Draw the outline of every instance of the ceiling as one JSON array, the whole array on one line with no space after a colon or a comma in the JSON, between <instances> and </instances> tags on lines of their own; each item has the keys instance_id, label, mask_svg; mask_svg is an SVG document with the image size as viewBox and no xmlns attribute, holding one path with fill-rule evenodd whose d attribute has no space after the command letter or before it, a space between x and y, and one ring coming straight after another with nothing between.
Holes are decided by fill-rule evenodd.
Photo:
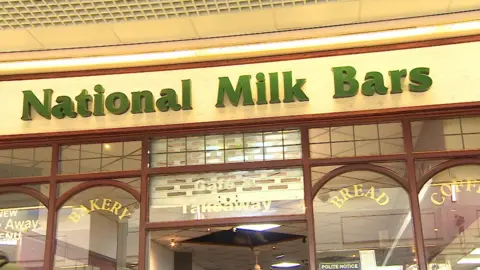
<instances>
[{"instance_id":1,"label":"ceiling","mask_svg":"<svg viewBox=\"0 0 480 270\"><path fill-rule=\"evenodd\" d=\"M363 23L377 21L457 12L480 9L480 0L300 0L157 0L153 1L139 0L93 0L89 1L75 0L0 0L0 52L26 51L99 46L106 46L168 41L195 40L226 36L276 32L288 30Z\"/></svg>"},{"instance_id":2,"label":"ceiling","mask_svg":"<svg viewBox=\"0 0 480 270\"><path fill-rule=\"evenodd\" d=\"M224 270L235 269L252 269L255 262L255 256L250 248L240 247L230 247L209 245L181 243L187 240L219 231L232 229L232 225L228 227L195 228L157 231L150 232L150 238L155 242L173 251L192 253L192 259L194 264L206 270L215 270L220 269ZM291 241L281 242L274 245L266 245L255 249L260 251L258 258L262 269L269 269L270 264L280 261L275 258L280 255L284 255L285 260L297 262L308 262L308 245L301 239ZM306 236L307 232L305 223L284 223L281 227L270 230L270 232L274 232L292 234L302 236ZM169 245L172 239L181 244L172 250ZM302 267L295 269L308 269L304 264Z\"/></svg>"}]
</instances>

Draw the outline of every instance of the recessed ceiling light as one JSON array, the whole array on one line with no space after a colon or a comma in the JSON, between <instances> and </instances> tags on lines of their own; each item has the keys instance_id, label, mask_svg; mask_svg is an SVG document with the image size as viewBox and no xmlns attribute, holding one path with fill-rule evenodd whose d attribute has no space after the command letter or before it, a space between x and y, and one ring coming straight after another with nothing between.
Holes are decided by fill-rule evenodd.
<instances>
[{"instance_id":1,"label":"recessed ceiling light","mask_svg":"<svg viewBox=\"0 0 480 270\"><path fill-rule=\"evenodd\" d=\"M274 268L295 268L300 266L301 265L300 263L288 262L281 262L283 263L272 264L271 267Z\"/></svg>"},{"instance_id":2,"label":"recessed ceiling light","mask_svg":"<svg viewBox=\"0 0 480 270\"><path fill-rule=\"evenodd\" d=\"M106 149L110 149L111 148L110 144L104 144L104 148Z\"/></svg>"},{"instance_id":3,"label":"recessed ceiling light","mask_svg":"<svg viewBox=\"0 0 480 270\"><path fill-rule=\"evenodd\" d=\"M274 224L250 224L246 225L242 225L235 228L236 229L248 230L257 231L264 231L280 227L282 225Z\"/></svg>"}]
</instances>

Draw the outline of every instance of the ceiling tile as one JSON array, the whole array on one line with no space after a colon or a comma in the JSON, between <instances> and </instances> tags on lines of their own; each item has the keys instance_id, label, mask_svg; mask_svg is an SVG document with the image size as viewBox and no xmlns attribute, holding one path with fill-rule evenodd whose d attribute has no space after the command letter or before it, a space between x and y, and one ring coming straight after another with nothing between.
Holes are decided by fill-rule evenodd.
<instances>
[{"instance_id":1,"label":"ceiling tile","mask_svg":"<svg viewBox=\"0 0 480 270\"><path fill-rule=\"evenodd\" d=\"M0 40L2 41L0 44L0 51L2 52L17 51L34 50L43 48L42 44L37 41L27 30L21 29L16 29L14 30L4 30L0 31Z\"/></svg>"},{"instance_id":2,"label":"ceiling tile","mask_svg":"<svg viewBox=\"0 0 480 270\"><path fill-rule=\"evenodd\" d=\"M105 25L87 25L67 26L59 27L37 28L33 28L28 31L47 48L60 48L92 46L97 46L118 44L119 40L109 25L103 24Z\"/></svg>"},{"instance_id":3,"label":"ceiling tile","mask_svg":"<svg viewBox=\"0 0 480 270\"><path fill-rule=\"evenodd\" d=\"M224 35L234 35L250 33L254 33L267 32L276 30L274 20L273 10L263 10L257 11L214 15L193 17L191 19L197 32L200 37L210 37Z\"/></svg>"},{"instance_id":4,"label":"ceiling tile","mask_svg":"<svg viewBox=\"0 0 480 270\"><path fill-rule=\"evenodd\" d=\"M275 19L279 30L314 27L329 25L345 24L357 22L358 21L360 1L348 1L346 2L332 2L327 4L298 6L289 8L280 8L275 10Z\"/></svg>"},{"instance_id":5,"label":"ceiling tile","mask_svg":"<svg viewBox=\"0 0 480 270\"><path fill-rule=\"evenodd\" d=\"M179 40L195 38L197 37L190 18L185 17L183 18L178 18L159 20L137 21L113 24L112 28L120 40L125 43L149 42L171 40Z\"/></svg>"},{"instance_id":6,"label":"ceiling tile","mask_svg":"<svg viewBox=\"0 0 480 270\"><path fill-rule=\"evenodd\" d=\"M456 11L460 11L473 10L480 9L480 0L452 0L450 6L449 11L456 12Z\"/></svg>"},{"instance_id":7,"label":"ceiling tile","mask_svg":"<svg viewBox=\"0 0 480 270\"><path fill-rule=\"evenodd\" d=\"M370 21L401 18L419 16L443 13L447 12L450 0L404 0L400 1L396 0L362 0L360 10L361 8L360 21Z\"/></svg>"}]
</instances>

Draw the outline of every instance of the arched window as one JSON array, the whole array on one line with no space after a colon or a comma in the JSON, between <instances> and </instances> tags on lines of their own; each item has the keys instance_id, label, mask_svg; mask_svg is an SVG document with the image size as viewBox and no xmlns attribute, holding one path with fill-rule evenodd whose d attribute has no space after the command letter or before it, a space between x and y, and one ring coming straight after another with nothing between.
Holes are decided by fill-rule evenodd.
<instances>
[{"instance_id":1,"label":"arched window","mask_svg":"<svg viewBox=\"0 0 480 270\"><path fill-rule=\"evenodd\" d=\"M26 269L39 270L44 268L45 237L46 233L48 212L46 207L37 199L29 195L18 193L9 193L0 194L0 250L6 254L10 262L19 265Z\"/></svg>"},{"instance_id":2,"label":"arched window","mask_svg":"<svg viewBox=\"0 0 480 270\"><path fill-rule=\"evenodd\" d=\"M93 187L80 192L70 198L62 205L57 214L56 250L55 257L55 269L96 269L105 270L128 269L137 269L138 259L139 204L133 195L117 187L103 186L101 187Z\"/></svg>"},{"instance_id":3,"label":"arched window","mask_svg":"<svg viewBox=\"0 0 480 270\"><path fill-rule=\"evenodd\" d=\"M480 215L480 165L463 165L445 169L429 178L427 174L423 179L425 183L419 194L419 199L421 208L423 232L425 242L427 261L431 269L475 269L480 266L480 225L479 221Z\"/></svg>"},{"instance_id":4,"label":"arched window","mask_svg":"<svg viewBox=\"0 0 480 270\"><path fill-rule=\"evenodd\" d=\"M363 269L407 269L411 267L416 267L412 225L408 193L398 182L380 173L369 171L351 171L336 176L325 184L315 195L313 204L314 209L317 263L320 270L335 269L346 269L350 270Z\"/></svg>"}]
</instances>

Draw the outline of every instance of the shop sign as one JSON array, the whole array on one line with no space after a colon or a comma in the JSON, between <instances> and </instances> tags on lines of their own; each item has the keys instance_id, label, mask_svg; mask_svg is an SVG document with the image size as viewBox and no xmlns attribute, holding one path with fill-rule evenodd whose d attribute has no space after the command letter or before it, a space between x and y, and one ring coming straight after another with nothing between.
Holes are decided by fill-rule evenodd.
<instances>
[{"instance_id":1,"label":"shop sign","mask_svg":"<svg viewBox=\"0 0 480 270\"><path fill-rule=\"evenodd\" d=\"M23 107L21 120L32 120L32 110L45 119L58 118L56 119L98 116L105 116L106 111L114 115L121 115L128 112L135 114L173 111L186 110L192 110L192 83L190 79L181 80L181 101L179 102L176 90L169 88L162 89L157 97L149 90L131 92L129 96L122 92L114 92L107 94L106 90L102 84L98 84L93 87L93 93L84 88L79 94L73 97L63 95L53 98L54 89L43 89L43 98L39 98L30 90L23 90ZM214 107L221 108L225 107L225 99L233 106L238 106L242 98L243 106L272 104L279 103L305 102L310 100L303 89L307 82L306 78L293 79L292 71L286 71L280 76L278 72L268 73L268 79L264 72L256 73L254 82L251 75L241 75L237 78L223 77L218 77L217 99ZM360 93L365 96L393 94L401 94L404 90L402 81L408 76L409 81L408 92L424 92L430 89L433 83L430 75L430 69L426 67L413 68L409 73L406 69L389 71L389 89L383 74L377 71L367 72L363 81L356 78L357 71L353 66L332 67L334 85L333 98L348 98L353 97ZM283 89L283 99L280 98L280 89ZM283 87L280 87L280 77L282 81ZM208 89L200 89L197 91L208 91ZM318 89L315 91L323 91L326 89Z\"/></svg>"},{"instance_id":2,"label":"shop sign","mask_svg":"<svg viewBox=\"0 0 480 270\"><path fill-rule=\"evenodd\" d=\"M88 206L82 205L78 208L74 208L68 218L77 224L82 217L95 211L104 211L109 212L117 216L121 220L127 217L131 216L131 214L128 209L128 208L123 206L121 202L106 198L101 199L93 199L89 200Z\"/></svg>"},{"instance_id":3,"label":"shop sign","mask_svg":"<svg viewBox=\"0 0 480 270\"><path fill-rule=\"evenodd\" d=\"M432 186L439 186L439 192L435 192L431 194L430 198L432 202L436 205L443 205L447 197L452 197L453 193L468 192L474 192L480 195L480 185L476 185L480 183L480 180L454 180L451 182L439 184L432 184Z\"/></svg>"},{"instance_id":4,"label":"shop sign","mask_svg":"<svg viewBox=\"0 0 480 270\"><path fill-rule=\"evenodd\" d=\"M220 212L243 211L257 211L268 212L271 208L272 202L268 200L262 201L238 201L238 195L219 195L214 197L218 200L214 203L210 202L199 204L187 205L183 205L182 210L182 214L194 214L201 213ZM237 185L234 180L229 180L225 181L221 180L213 182L202 180L195 181L193 192L203 192L208 191L217 194L222 191L229 190L236 191L238 186L240 189L247 188L251 188L256 187L255 181L251 179L244 179L241 185Z\"/></svg>"},{"instance_id":5,"label":"shop sign","mask_svg":"<svg viewBox=\"0 0 480 270\"><path fill-rule=\"evenodd\" d=\"M319 270L360 270L360 264L357 262L348 262L346 263L320 263L319 266Z\"/></svg>"},{"instance_id":6,"label":"shop sign","mask_svg":"<svg viewBox=\"0 0 480 270\"><path fill-rule=\"evenodd\" d=\"M367 192L364 192L362 184L357 184L350 187L343 188L337 192L341 195L332 196L328 201L333 204L339 208L342 208L345 202L351 199L356 198L363 197L368 198L375 201L377 204L382 206L388 204L389 200L389 196L384 192L377 192L374 186L370 187Z\"/></svg>"},{"instance_id":7,"label":"shop sign","mask_svg":"<svg viewBox=\"0 0 480 270\"><path fill-rule=\"evenodd\" d=\"M19 216L19 210L15 209L5 209L0 211L0 241L7 241L18 240L22 237L22 233L36 229L40 227L40 221L36 218L32 219L28 219L28 211L21 211ZM27 213L27 216L21 215Z\"/></svg>"}]
</instances>

